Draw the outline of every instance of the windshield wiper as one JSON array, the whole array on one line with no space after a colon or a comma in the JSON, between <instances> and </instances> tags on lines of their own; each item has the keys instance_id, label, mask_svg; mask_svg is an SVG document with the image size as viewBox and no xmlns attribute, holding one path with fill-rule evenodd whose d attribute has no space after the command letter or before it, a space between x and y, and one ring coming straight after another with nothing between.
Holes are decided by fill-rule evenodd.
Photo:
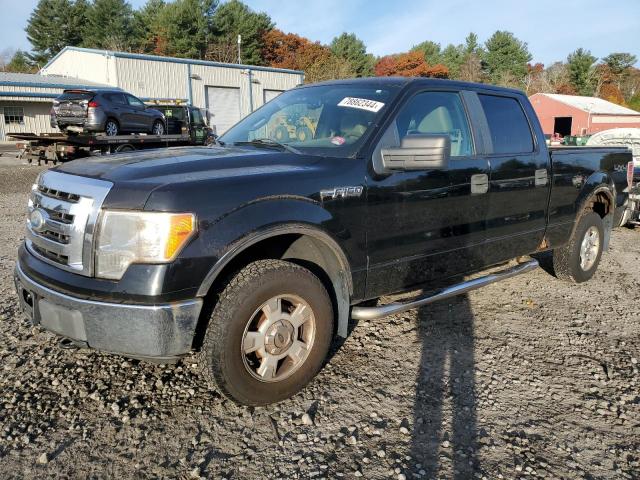
<instances>
[{"instance_id":1,"label":"windshield wiper","mask_svg":"<svg viewBox=\"0 0 640 480\"><path fill-rule=\"evenodd\" d=\"M259 139L254 139L250 141L246 141L234 142L234 145L248 145L259 146L270 148L276 148L288 151L297 154L302 154L299 150L285 143L281 143L268 138L261 138Z\"/></svg>"}]
</instances>

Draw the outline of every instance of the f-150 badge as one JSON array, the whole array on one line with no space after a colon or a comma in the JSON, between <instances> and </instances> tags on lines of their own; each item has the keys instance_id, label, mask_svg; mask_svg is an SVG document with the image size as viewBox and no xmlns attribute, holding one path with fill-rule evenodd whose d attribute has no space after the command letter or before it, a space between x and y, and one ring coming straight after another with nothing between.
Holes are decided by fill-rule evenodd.
<instances>
[{"instance_id":1,"label":"f-150 badge","mask_svg":"<svg viewBox=\"0 0 640 480\"><path fill-rule=\"evenodd\" d=\"M346 187L336 187L332 189L325 189L320 191L320 196L322 200L327 198L334 199L338 198L359 197L362 195L363 190L363 186L348 186Z\"/></svg>"}]
</instances>

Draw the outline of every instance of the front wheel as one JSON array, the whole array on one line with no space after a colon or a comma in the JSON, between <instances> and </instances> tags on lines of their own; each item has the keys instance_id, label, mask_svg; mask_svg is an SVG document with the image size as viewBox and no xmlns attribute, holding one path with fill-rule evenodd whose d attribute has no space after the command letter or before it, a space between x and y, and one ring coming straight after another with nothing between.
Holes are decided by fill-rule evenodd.
<instances>
[{"instance_id":1,"label":"front wheel","mask_svg":"<svg viewBox=\"0 0 640 480\"><path fill-rule=\"evenodd\" d=\"M226 396L241 404L258 406L277 402L290 397L303 388L316 374L324 362L331 342L333 329L333 312L331 300L321 281L311 271L292 263L279 260L261 260L249 264L233 277L219 297L210 319L201 350L199 362L208 381Z\"/></svg>"},{"instance_id":2,"label":"front wheel","mask_svg":"<svg viewBox=\"0 0 640 480\"><path fill-rule=\"evenodd\" d=\"M604 231L603 222L600 216L592 211L582 216L571 239L567 245L553 251L553 264L555 273L558 278L576 283L582 283L592 278L596 271L600 261L604 245Z\"/></svg>"},{"instance_id":3,"label":"front wheel","mask_svg":"<svg viewBox=\"0 0 640 480\"><path fill-rule=\"evenodd\" d=\"M160 121L155 121L152 128L152 134L155 135L164 135L165 133L165 129L164 124Z\"/></svg>"}]
</instances>

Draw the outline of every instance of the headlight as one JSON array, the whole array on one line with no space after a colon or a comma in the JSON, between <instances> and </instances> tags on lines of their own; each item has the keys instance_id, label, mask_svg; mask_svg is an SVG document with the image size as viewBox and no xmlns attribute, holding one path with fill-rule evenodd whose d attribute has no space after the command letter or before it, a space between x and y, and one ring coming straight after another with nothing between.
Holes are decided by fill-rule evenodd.
<instances>
[{"instance_id":1,"label":"headlight","mask_svg":"<svg viewBox=\"0 0 640 480\"><path fill-rule=\"evenodd\" d=\"M135 263L164 263L172 261L183 247L196 231L196 223L195 216L190 213L181 214L158 212L143 212L103 211L96 246L96 275L101 278L112 279L120 279L130 264Z\"/></svg>"}]
</instances>

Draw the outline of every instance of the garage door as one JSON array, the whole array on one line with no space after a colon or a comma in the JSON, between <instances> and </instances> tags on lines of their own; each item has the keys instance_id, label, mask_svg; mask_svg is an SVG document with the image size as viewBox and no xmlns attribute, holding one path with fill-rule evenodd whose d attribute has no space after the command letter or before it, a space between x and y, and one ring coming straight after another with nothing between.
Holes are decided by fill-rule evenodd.
<instances>
[{"instance_id":1,"label":"garage door","mask_svg":"<svg viewBox=\"0 0 640 480\"><path fill-rule=\"evenodd\" d=\"M270 90L266 89L263 91L264 97L264 103L266 103L270 101L275 98L283 92L279 90Z\"/></svg>"},{"instance_id":2,"label":"garage door","mask_svg":"<svg viewBox=\"0 0 640 480\"><path fill-rule=\"evenodd\" d=\"M240 109L240 88L214 87L207 87L207 106L210 125L215 125L217 133L220 135L233 125L240 120L241 116Z\"/></svg>"}]
</instances>

